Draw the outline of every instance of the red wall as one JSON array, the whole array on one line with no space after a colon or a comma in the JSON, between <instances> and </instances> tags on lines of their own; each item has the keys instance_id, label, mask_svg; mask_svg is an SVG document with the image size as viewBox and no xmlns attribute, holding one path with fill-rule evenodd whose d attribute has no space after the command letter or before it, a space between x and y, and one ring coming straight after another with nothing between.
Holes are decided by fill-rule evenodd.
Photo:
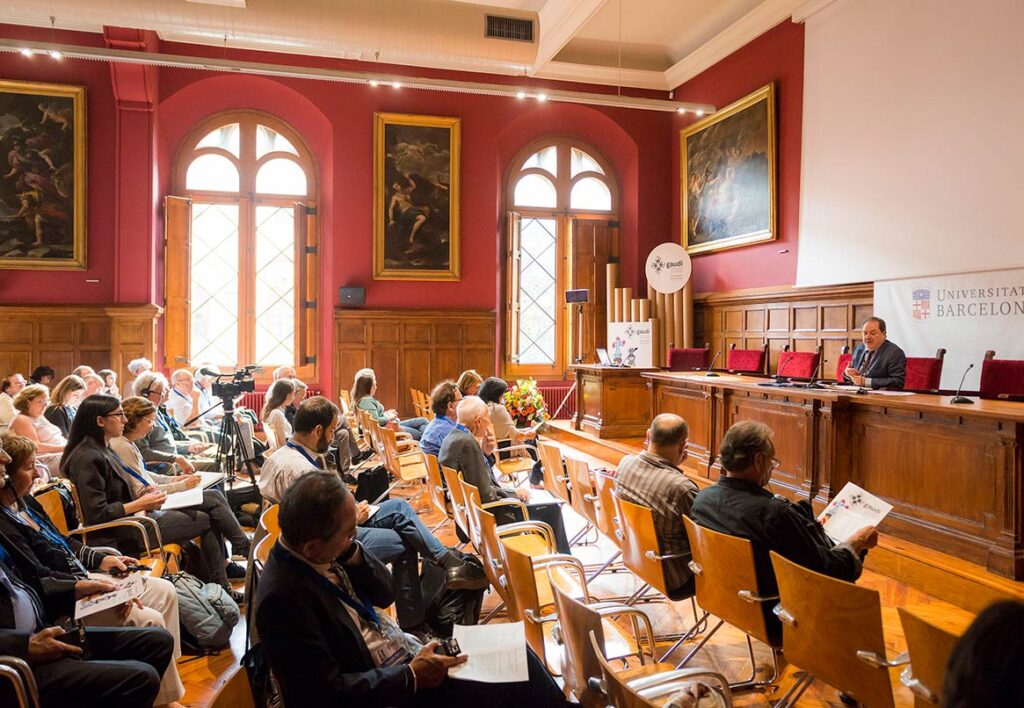
<instances>
[{"instance_id":1,"label":"red wall","mask_svg":"<svg viewBox=\"0 0 1024 708\"><path fill-rule=\"evenodd\" d=\"M804 25L786 21L753 41L675 90L676 100L710 102L721 109L771 81L776 81L777 119L777 211L778 239L772 242L695 256L693 260L695 292L707 292L795 284L799 223L799 201L804 45ZM674 238L681 238L679 163L680 149L679 130L696 120L693 116L676 116L672 137L672 226Z\"/></svg>"}]
</instances>

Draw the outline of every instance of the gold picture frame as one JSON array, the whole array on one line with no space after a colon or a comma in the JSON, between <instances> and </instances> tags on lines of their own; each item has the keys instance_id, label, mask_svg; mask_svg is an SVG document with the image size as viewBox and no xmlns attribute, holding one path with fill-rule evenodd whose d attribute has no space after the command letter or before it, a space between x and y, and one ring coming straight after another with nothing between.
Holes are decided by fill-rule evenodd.
<instances>
[{"instance_id":1,"label":"gold picture frame","mask_svg":"<svg viewBox=\"0 0 1024 708\"><path fill-rule=\"evenodd\" d=\"M459 219L459 183L461 118L384 113L375 113L374 137L373 236L374 280L455 281L460 279Z\"/></svg>"},{"instance_id":2,"label":"gold picture frame","mask_svg":"<svg viewBox=\"0 0 1024 708\"><path fill-rule=\"evenodd\" d=\"M81 86L0 80L0 149L8 158L0 180L0 269L65 270L84 270L87 264L86 211L86 107L85 88Z\"/></svg>"},{"instance_id":3,"label":"gold picture frame","mask_svg":"<svg viewBox=\"0 0 1024 708\"><path fill-rule=\"evenodd\" d=\"M680 131L681 169L680 191L681 209L681 241L689 254L707 253L777 239L775 85L770 83L745 97Z\"/></svg>"}]
</instances>

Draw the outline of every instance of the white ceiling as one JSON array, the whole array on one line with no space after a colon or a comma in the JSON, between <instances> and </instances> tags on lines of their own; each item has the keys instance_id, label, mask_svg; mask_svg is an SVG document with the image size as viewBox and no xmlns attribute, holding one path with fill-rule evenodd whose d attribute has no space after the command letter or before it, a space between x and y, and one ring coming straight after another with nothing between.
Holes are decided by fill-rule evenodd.
<instances>
[{"instance_id":1,"label":"white ceiling","mask_svg":"<svg viewBox=\"0 0 1024 708\"><path fill-rule=\"evenodd\" d=\"M32 3L21 0L0 0L0 23L48 26L53 15L58 28L100 31L104 25L151 29L169 41L247 48L374 61L388 63L541 77L667 90L674 88L793 14L806 0L492 0L486 4L469 0L244 0L244 8L226 6L227 0L53 0ZM534 44L484 38L484 15L498 14L534 20Z\"/></svg>"}]
</instances>

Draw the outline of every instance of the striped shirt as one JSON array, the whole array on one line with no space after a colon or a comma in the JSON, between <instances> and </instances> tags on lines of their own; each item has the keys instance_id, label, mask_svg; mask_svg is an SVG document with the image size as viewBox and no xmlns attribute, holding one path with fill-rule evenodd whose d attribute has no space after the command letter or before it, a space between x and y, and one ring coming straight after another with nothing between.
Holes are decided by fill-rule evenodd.
<instances>
[{"instance_id":1,"label":"striped shirt","mask_svg":"<svg viewBox=\"0 0 1024 708\"><path fill-rule=\"evenodd\" d=\"M683 515L689 516L698 488L680 469L665 459L645 451L635 455L628 455L621 460L616 472L616 492L621 499L652 509L655 530L659 543L661 555L687 554L687 557L665 561L664 566L666 583L670 590L681 588L689 582L692 576L688 568L690 546L682 519Z\"/></svg>"},{"instance_id":2,"label":"striped shirt","mask_svg":"<svg viewBox=\"0 0 1024 708\"><path fill-rule=\"evenodd\" d=\"M305 447L293 442L300 450L288 445L284 445L276 450L265 461L261 468L257 483L261 493L268 500L279 503L290 486L299 476L318 467L322 469L328 469L324 458L317 453ZM316 464L310 463L311 458Z\"/></svg>"}]
</instances>

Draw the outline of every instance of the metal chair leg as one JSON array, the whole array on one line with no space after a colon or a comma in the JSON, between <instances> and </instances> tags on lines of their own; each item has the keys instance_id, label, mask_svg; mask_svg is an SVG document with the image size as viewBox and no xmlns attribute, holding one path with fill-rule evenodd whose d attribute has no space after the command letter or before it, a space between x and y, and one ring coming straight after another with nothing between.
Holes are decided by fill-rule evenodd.
<instances>
[{"instance_id":1,"label":"metal chair leg","mask_svg":"<svg viewBox=\"0 0 1024 708\"><path fill-rule=\"evenodd\" d=\"M621 550L615 552L611 557L594 572L585 579L588 584L591 582L613 564L622 554Z\"/></svg>"},{"instance_id":2,"label":"metal chair leg","mask_svg":"<svg viewBox=\"0 0 1024 708\"><path fill-rule=\"evenodd\" d=\"M814 676L806 672L798 672L793 676L797 679L790 688L777 702L773 704L773 708L790 708L795 705L804 692L810 687L814 680Z\"/></svg>"},{"instance_id":3,"label":"metal chair leg","mask_svg":"<svg viewBox=\"0 0 1024 708\"><path fill-rule=\"evenodd\" d=\"M659 660L659 662L665 662L668 657L680 646L686 641L697 635L702 623L705 623L710 613L705 612L703 616L685 633L665 652Z\"/></svg>"}]
</instances>

